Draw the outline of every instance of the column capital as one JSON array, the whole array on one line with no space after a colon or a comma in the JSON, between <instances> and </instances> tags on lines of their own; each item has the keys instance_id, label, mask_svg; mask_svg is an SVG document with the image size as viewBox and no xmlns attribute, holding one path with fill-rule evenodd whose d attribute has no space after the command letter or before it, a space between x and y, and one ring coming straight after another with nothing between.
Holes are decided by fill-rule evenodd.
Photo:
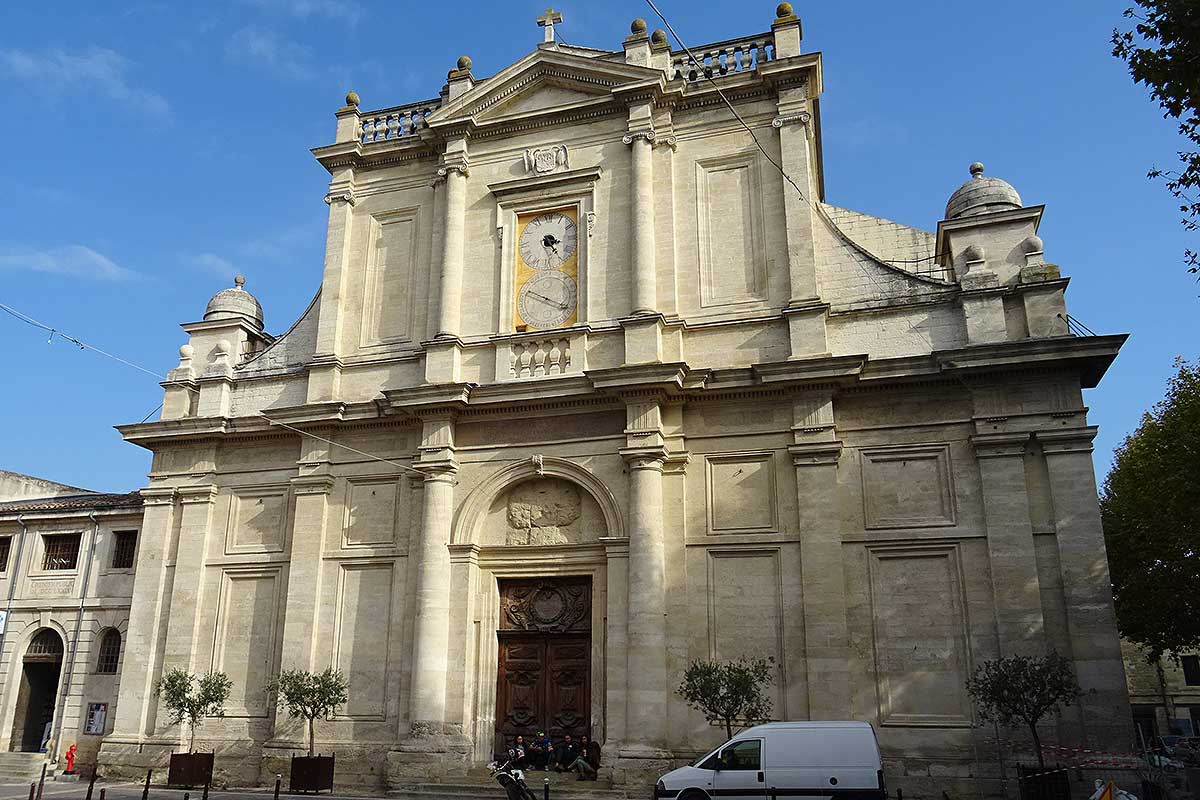
<instances>
[{"instance_id":1,"label":"column capital","mask_svg":"<svg viewBox=\"0 0 1200 800\"><path fill-rule=\"evenodd\" d=\"M662 472L668 459L668 452L664 446L652 446L651 447L621 448L618 452L629 466L633 470L649 469Z\"/></svg>"},{"instance_id":2,"label":"column capital","mask_svg":"<svg viewBox=\"0 0 1200 800\"><path fill-rule=\"evenodd\" d=\"M181 503L186 504L195 504L214 503L219 489L214 485L201 485L199 486L192 486L178 487L177 492Z\"/></svg>"},{"instance_id":3,"label":"column capital","mask_svg":"<svg viewBox=\"0 0 1200 800\"><path fill-rule=\"evenodd\" d=\"M975 450L976 459L1008 457L1022 457L1031 438L1030 431L1011 433L997 433L975 434L969 437L971 443Z\"/></svg>"},{"instance_id":4,"label":"column capital","mask_svg":"<svg viewBox=\"0 0 1200 800\"><path fill-rule=\"evenodd\" d=\"M330 191L325 195L323 199L326 204L331 206L335 203L345 203L352 208L357 203L357 199L353 192L347 189L347 190Z\"/></svg>"},{"instance_id":5,"label":"column capital","mask_svg":"<svg viewBox=\"0 0 1200 800\"><path fill-rule=\"evenodd\" d=\"M438 178L443 180L447 178L450 173L457 173L464 177L469 177L470 172L468 163L464 159L463 161L454 163L448 163L438 168L437 173Z\"/></svg>"},{"instance_id":6,"label":"column capital","mask_svg":"<svg viewBox=\"0 0 1200 800\"><path fill-rule=\"evenodd\" d=\"M451 483L455 481L459 464L452 457L428 462L417 462L415 468L424 473L423 483Z\"/></svg>"},{"instance_id":7,"label":"column capital","mask_svg":"<svg viewBox=\"0 0 1200 800\"><path fill-rule=\"evenodd\" d=\"M172 505L175 501L177 493L175 487L148 487L138 491L143 500L143 506Z\"/></svg>"},{"instance_id":8,"label":"column capital","mask_svg":"<svg viewBox=\"0 0 1200 800\"><path fill-rule=\"evenodd\" d=\"M331 493L336 483L336 479L330 475L313 475L293 478L291 482L293 492L296 496L319 495L327 495Z\"/></svg>"},{"instance_id":9,"label":"column capital","mask_svg":"<svg viewBox=\"0 0 1200 800\"><path fill-rule=\"evenodd\" d=\"M798 113L788 114L782 114L772 119L771 124L773 128L780 129L786 125L797 124L804 126L808 126L813 116L809 112L803 111Z\"/></svg>"},{"instance_id":10,"label":"column capital","mask_svg":"<svg viewBox=\"0 0 1200 800\"><path fill-rule=\"evenodd\" d=\"M644 140L652 145L657 141L657 134L651 129L644 130L632 131L623 135L622 142L627 145L631 145L638 140Z\"/></svg>"},{"instance_id":11,"label":"column capital","mask_svg":"<svg viewBox=\"0 0 1200 800\"><path fill-rule=\"evenodd\" d=\"M837 467L844 446L840 440L816 442L794 444L788 447L788 452L792 455L793 465L797 467L820 466L830 466Z\"/></svg>"},{"instance_id":12,"label":"column capital","mask_svg":"<svg viewBox=\"0 0 1200 800\"><path fill-rule=\"evenodd\" d=\"M1098 432L1098 426L1088 426L1079 428L1039 431L1034 434L1035 438L1042 446L1043 452L1047 455L1051 455L1071 453L1090 453L1094 450L1092 443Z\"/></svg>"}]
</instances>

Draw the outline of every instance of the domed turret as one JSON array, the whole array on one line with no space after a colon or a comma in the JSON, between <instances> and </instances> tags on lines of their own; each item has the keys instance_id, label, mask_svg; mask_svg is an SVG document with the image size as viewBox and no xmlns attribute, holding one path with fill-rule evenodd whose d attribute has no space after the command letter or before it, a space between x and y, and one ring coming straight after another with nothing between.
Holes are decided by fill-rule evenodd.
<instances>
[{"instance_id":1,"label":"domed turret","mask_svg":"<svg viewBox=\"0 0 1200 800\"><path fill-rule=\"evenodd\" d=\"M1023 204L1018 193L1011 185L1002 179L985 176L983 163L975 162L970 167L972 178L956 190L948 201L945 211L945 219L953 219L1021 208Z\"/></svg>"},{"instance_id":2,"label":"domed turret","mask_svg":"<svg viewBox=\"0 0 1200 800\"><path fill-rule=\"evenodd\" d=\"M263 328L263 314L261 306L255 297L244 289L245 277L238 274L235 278L235 286L220 291L210 300L203 318L205 321L242 318L260 332Z\"/></svg>"}]
</instances>

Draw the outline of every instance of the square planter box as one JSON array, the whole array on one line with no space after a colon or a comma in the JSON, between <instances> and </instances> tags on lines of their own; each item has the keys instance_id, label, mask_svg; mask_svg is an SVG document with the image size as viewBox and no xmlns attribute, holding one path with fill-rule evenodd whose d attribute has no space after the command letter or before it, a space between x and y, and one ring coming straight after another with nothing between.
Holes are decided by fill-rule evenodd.
<instances>
[{"instance_id":1,"label":"square planter box","mask_svg":"<svg viewBox=\"0 0 1200 800\"><path fill-rule=\"evenodd\" d=\"M185 787L203 786L211 783L213 774L214 753L171 754L167 785L174 787L179 786Z\"/></svg>"},{"instance_id":2,"label":"square planter box","mask_svg":"<svg viewBox=\"0 0 1200 800\"><path fill-rule=\"evenodd\" d=\"M291 767L289 785L289 792L318 792L333 789L335 761L334 755L326 756L293 756L291 760Z\"/></svg>"}]
</instances>

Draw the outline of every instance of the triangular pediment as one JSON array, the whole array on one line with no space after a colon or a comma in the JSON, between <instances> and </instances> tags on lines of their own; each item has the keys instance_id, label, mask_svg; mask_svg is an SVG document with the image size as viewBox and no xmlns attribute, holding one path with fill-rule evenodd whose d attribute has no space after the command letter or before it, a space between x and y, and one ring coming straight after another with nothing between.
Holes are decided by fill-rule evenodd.
<instances>
[{"instance_id":1,"label":"triangular pediment","mask_svg":"<svg viewBox=\"0 0 1200 800\"><path fill-rule=\"evenodd\" d=\"M663 79L664 74L658 70L551 50L538 50L491 77L483 80L463 95L439 109L427 119L431 127L468 118L477 124L497 121L524 115L542 115L593 104L611 101L614 90L622 86Z\"/></svg>"}]
</instances>

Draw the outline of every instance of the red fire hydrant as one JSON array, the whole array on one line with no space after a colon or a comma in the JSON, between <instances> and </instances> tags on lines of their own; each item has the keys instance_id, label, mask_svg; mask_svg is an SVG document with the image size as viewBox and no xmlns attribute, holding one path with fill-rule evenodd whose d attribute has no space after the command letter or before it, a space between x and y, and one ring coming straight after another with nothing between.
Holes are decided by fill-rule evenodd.
<instances>
[{"instance_id":1,"label":"red fire hydrant","mask_svg":"<svg viewBox=\"0 0 1200 800\"><path fill-rule=\"evenodd\" d=\"M76 756L76 745L72 744L67 750L65 754L66 766L65 774L75 774L74 764Z\"/></svg>"}]
</instances>

